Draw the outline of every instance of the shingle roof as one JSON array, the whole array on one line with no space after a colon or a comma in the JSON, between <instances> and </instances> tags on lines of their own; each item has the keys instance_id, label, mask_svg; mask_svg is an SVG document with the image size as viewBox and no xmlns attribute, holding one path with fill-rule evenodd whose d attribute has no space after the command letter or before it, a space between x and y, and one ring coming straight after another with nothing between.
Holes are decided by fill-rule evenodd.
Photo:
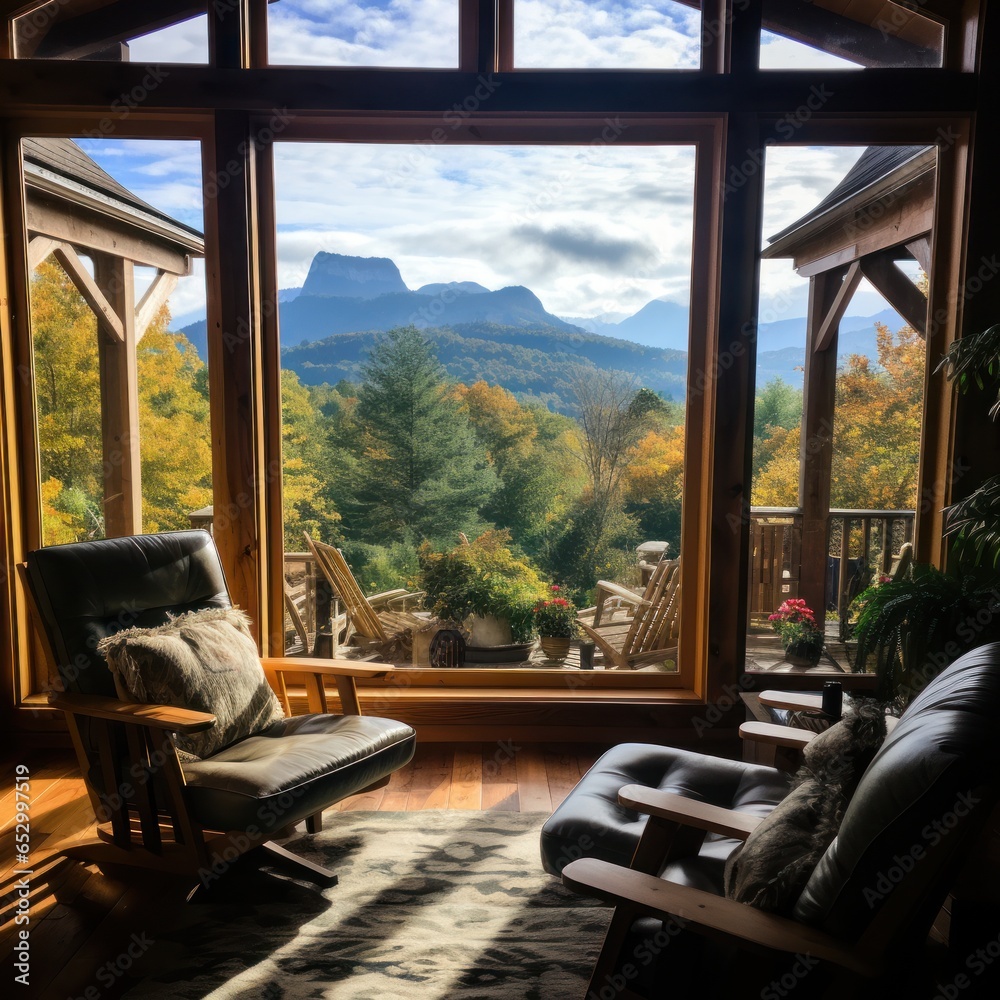
<instances>
[{"instance_id":1,"label":"shingle roof","mask_svg":"<svg viewBox=\"0 0 1000 1000\"><path fill-rule=\"evenodd\" d=\"M922 145L874 145L868 147L836 187L809 212L780 232L769 238L769 242L773 244L838 205L846 201L921 154L930 147Z\"/></svg>"},{"instance_id":2,"label":"shingle roof","mask_svg":"<svg viewBox=\"0 0 1000 1000\"><path fill-rule=\"evenodd\" d=\"M25 162L34 164L77 184L111 198L126 207L155 218L199 238L203 235L197 230L177 220L141 199L104 170L73 140L66 138L32 138L22 139L22 151Z\"/></svg>"}]
</instances>

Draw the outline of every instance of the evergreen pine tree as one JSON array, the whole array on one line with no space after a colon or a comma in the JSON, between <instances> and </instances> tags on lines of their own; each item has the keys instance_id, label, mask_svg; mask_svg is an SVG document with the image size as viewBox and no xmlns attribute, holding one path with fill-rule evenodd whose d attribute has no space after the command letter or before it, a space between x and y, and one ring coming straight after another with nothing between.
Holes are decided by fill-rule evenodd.
<instances>
[{"instance_id":1,"label":"evergreen pine tree","mask_svg":"<svg viewBox=\"0 0 1000 1000\"><path fill-rule=\"evenodd\" d=\"M359 393L357 419L363 430L363 448L356 475L350 522L345 524L358 538L383 544L398 540L428 540L453 544L459 531L476 532L483 524L478 512L498 486L484 449L478 444L463 407L448 391L444 369L437 360L431 344L412 327L393 330L373 348L363 369L364 381Z\"/></svg>"}]
</instances>

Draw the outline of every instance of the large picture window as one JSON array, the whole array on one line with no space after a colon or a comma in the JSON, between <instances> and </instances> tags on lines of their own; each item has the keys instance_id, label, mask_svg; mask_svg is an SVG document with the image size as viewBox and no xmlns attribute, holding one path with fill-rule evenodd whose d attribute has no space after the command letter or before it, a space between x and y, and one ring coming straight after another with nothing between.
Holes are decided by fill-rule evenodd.
<instances>
[{"instance_id":1,"label":"large picture window","mask_svg":"<svg viewBox=\"0 0 1000 1000\"><path fill-rule=\"evenodd\" d=\"M514 618L510 642L525 641L533 630L514 608L551 597L550 586L582 608L591 603L598 579L643 590L636 548L651 541L656 555L680 556L695 158L693 146L625 146L621 122L609 141L563 146L368 145L278 144L275 150L283 405L284 517L289 587L302 587L303 532L339 546L365 593L428 589L428 611L457 614L437 566L470 556L507 559L491 599L501 617ZM660 666L675 672L676 653ZM635 609L621 604L621 621Z\"/></svg>"}]
</instances>

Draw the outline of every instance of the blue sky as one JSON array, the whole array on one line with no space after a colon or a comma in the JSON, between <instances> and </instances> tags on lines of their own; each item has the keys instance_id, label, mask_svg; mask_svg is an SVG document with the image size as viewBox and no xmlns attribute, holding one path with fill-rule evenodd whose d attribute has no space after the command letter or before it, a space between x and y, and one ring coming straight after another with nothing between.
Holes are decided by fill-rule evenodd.
<instances>
[{"instance_id":1,"label":"blue sky","mask_svg":"<svg viewBox=\"0 0 1000 1000\"><path fill-rule=\"evenodd\" d=\"M517 0L514 21L515 66L526 68L603 67L692 69L699 66L700 13L674 0ZM458 47L458 0L281 0L268 6L270 61L276 65L345 65L457 67ZM131 56L134 61L181 62L207 62L207 19L202 16L132 41ZM851 63L763 30L761 38L761 64L762 68L851 67Z\"/></svg>"},{"instance_id":2,"label":"blue sky","mask_svg":"<svg viewBox=\"0 0 1000 1000\"><path fill-rule=\"evenodd\" d=\"M492 289L519 283L531 287L551 313L579 317L631 315L654 297L687 304L689 292L694 156L691 146L519 147L278 142L275 151L280 288L301 286L313 256L320 251L393 258L410 288L437 281L476 281ZM200 149L198 142L108 139L80 141L105 170L152 205L195 228L203 228ZM860 147L783 147L769 149L765 166L765 238L804 214L837 184L862 151ZM807 286L785 261L763 262L761 310L782 319L806 314ZM200 261L192 277L181 281L170 303L178 317L204 308L204 269ZM882 299L863 285L850 309L857 316L883 309Z\"/></svg>"},{"instance_id":3,"label":"blue sky","mask_svg":"<svg viewBox=\"0 0 1000 1000\"><path fill-rule=\"evenodd\" d=\"M527 284L554 314L575 316L630 315L654 297L686 304L689 294L693 152L690 147L628 147L626 132L619 141L594 151L586 147L498 147L280 143L276 144L279 287L300 286L313 256L320 250L394 259L410 288L434 281L473 280L492 288ZM272 63L453 66L457 43L457 0L283 0L268 7ZM518 0L515 15L517 64L524 66L697 66L698 12L670 0ZM85 148L107 171L154 206L197 228L202 227L200 150L198 143L110 139L84 141ZM774 233L816 204L840 179L860 153L860 147L823 148L782 147L768 150L764 235ZM204 16L131 42L133 62L206 61L207 50ZM762 310L785 317L806 313L806 284L782 261L762 268ZM764 33L760 58L764 66L848 65L796 43ZM172 311L181 317L204 307L203 266L182 282L172 298ZM881 299L863 285L851 312L877 312Z\"/></svg>"}]
</instances>

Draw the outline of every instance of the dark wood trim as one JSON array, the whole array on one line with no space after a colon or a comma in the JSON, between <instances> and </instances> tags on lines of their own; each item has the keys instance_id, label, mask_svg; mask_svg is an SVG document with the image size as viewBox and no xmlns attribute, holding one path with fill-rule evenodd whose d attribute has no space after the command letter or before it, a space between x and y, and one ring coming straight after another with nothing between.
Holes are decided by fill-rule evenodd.
<instances>
[{"instance_id":1,"label":"dark wood trim","mask_svg":"<svg viewBox=\"0 0 1000 1000\"><path fill-rule=\"evenodd\" d=\"M267 113L285 107L301 114L330 112L371 114L392 109L401 112L442 112L475 90L479 73L448 70L334 67L273 67L266 69L223 69L186 65L152 66L130 63L88 63L85 75L76 62L57 60L9 60L0 64L0 101L12 113L47 108L102 110L140 86L145 96L135 116L180 108ZM871 69L862 73L781 71L717 74L695 71L609 70L521 70L497 75L500 85L490 99L490 111L522 114L533 111L616 113L620 111L705 114L748 111L780 115L792 113L818 92L823 95L823 110L813 117L837 115L862 118L875 115L955 115L975 108L978 88L975 75L944 70L905 70Z\"/></svg>"},{"instance_id":2,"label":"dark wood trim","mask_svg":"<svg viewBox=\"0 0 1000 1000\"><path fill-rule=\"evenodd\" d=\"M256 276L256 209L253 174L255 166L251 121L245 114L219 114L213 141L205 144L206 246L211 247L205 263L208 298L208 343L213 454L214 533L233 602L245 610L261 636L266 636L270 621L260 593L265 582L266 558L259 545L265 529L261 471L262 439L261 341Z\"/></svg>"},{"instance_id":3,"label":"dark wood trim","mask_svg":"<svg viewBox=\"0 0 1000 1000\"><path fill-rule=\"evenodd\" d=\"M758 123L752 115L730 115L718 185L722 202L719 280L725 280L726 294L719 299L719 336L715 368L706 374L714 383L715 396L712 435L716 443L707 490L711 506L709 570L712 583L708 599L707 699L718 699L726 689L734 685L745 661L748 589L754 398L758 299L759 290L757 249L760 245L764 150ZM693 299L704 292L694 284Z\"/></svg>"},{"instance_id":4,"label":"dark wood trim","mask_svg":"<svg viewBox=\"0 0 1000 1000\"><path fill-rule=\"evenodd\" d=\"M273 143L266 143L256 153L256 201L260 235L260 249L258 270L261 343L261 377L263 397L263 494L265 530L262 545L269 569L263 599L268 603L268 619L274 626L261 633L262 652L271 656L284 656L284 550L281 361L279 322L276 232L276 196L274 185Z\"/></svg>"},{"instance_id":5,"label":"dark wood trim","mask_svg":"<svg viewBox=\"0 0 1000 1000\"><path fill-rule=\"evenodd\" d=\"M981 59L982 99L973 132L967 172L962 176L960 163L955 166L955 180L967 193L966 215L950 218L953 226L965 221L967 227L965 285L954 284L964 289L961 301L963 335L982 331L1000 321L1000 252L998 246L997 221L1000 217L1000 191L996 183L996 166L1000 159L1000 114L995 97L1000 87L1000 61L995 54ZM974 388L966 395L958 395L949 387L947 391L955 409L951 480L951 500L966 496L1000 469L1000 424L989 417L988 410L995 397L995 390L980 391ZM994 38L1000 29L1000 4L990 3L986 8L981 33ZM947 286L934 282L930 311L931 325L936 329L938 303ZM952 244L961 236L957 230L951 238ZM970 204L975 210L968 214Z\"/></svg>"},{"instance_id":6,"label":"dark wood trim","mask_svg":"<svg viewBox=\"0 0 1000 1000\"><path fill-rule=\"evenodd\" d=\"M967 477L971 467L956 461L958 442L955 435L956 399L943 371L936 370L940 359L963 328L965 296L956 290L965 290L970 261L966 240L970 219L970 134L967 128L955 128L954 141L939 145L936 201L932 245L932 269L930 273L923 418L921 427L918 496L914 533L914 560L941 566L945 565L948 545L943 533L945 524L943 510L952 500L955 488L966 489L978 484ZM986 213L989 202L985 200L977 215ZM995 238L988 245L996 247ZM982 446L976 441L974 451Z\"/></svg>"}]
</instances>

